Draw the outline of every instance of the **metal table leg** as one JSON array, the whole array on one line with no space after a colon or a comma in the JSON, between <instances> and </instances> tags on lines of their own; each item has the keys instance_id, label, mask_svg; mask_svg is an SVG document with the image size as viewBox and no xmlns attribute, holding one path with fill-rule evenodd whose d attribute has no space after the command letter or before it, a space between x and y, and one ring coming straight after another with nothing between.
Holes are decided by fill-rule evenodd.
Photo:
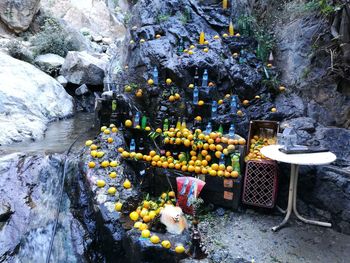
<instances>
[{"instance_id":1,"label":"metal table leg","mask_svg":"<svg viewBox=\"0 0 350 263\"><path fill-rule=\"evenodd\" d=\"M287 211L286 215L284 219L279 225L272 227L272 231L276 231L283 227L287 222L288 221L290 216L293 209L293 204L294 188L295 182L294 184L295 178L295 167L296 166L292 165L291 170L290 180L289 189L288 204Z\"/></svg>"},{"instance_id":2,"label":"metal table leg","mask_svg":"<svg viewBox=\"0 0 350 263\"><path fill-rule=\"evenodd\" d=\"M331 223L317 221L306 219L300 215L298 211L297 210L296 202L297 196L297 189L298 179L299 165L292 164L292 168L294 166L295 175L294 184L293 206L293 210L297 218L305 223L321 226L327 227L331 227L332 226Z\"/></svg>"}]
</instances>

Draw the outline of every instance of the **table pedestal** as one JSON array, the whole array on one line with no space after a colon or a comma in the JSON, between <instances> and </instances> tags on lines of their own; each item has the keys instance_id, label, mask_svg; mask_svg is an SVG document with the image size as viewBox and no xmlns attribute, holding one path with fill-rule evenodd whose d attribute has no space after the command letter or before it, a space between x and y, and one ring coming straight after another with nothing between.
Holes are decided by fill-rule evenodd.
<instances>
[{"instance_id":1,"label":"table pedestal","mask_svg":"<svg viewBox=\"0 0 350 263\"><path fill-rule=\"evenodd\" d=\"M297 210L296 204L297 194L297 189L298 177L299 165L295 164L291 164L291 170L290 181L289 190L288 205L285 218L284 219L279 225L272 227L272 231L276 231L283 227L288 221L292 212L293 211L297 218L302 221L309 224L313 224L315 225L327 227L331 227L331 223L329 223L317 221L306 219L300 215L298 211Z\"/></svg>"}]
</instances>

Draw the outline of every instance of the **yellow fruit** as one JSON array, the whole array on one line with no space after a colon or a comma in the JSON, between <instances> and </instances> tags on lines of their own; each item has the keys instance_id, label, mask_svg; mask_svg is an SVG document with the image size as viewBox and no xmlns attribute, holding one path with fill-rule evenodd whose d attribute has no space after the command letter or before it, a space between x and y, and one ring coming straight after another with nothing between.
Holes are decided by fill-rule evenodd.
<instances>
[{"instance_id":1,"label":"yellow fruit","mask_svg":"<svg viewBox=\"0 0 350 263\"><path fill-rule=\"evenodd\" d=\"M203 50L206 54L209 50L208 48L204 48Z\"/></svg>"},{"instance_id":2,"label":"yellow fruit","mask_svg":"<svg viewBox=\"0 0 350 263\"><path fill-rule=\"evenodd\" d=\"M204 101L203 100L199 100L198 103L199 107L200 106L204 105Z\"/></svg>"},{"instance_id":3,"label":"yellow fruit","mask_svg":"<svg viewBox=\"0 0 350 263\"><path fill-rule=\"evenodd\" d=\"M96 157L100 158L104 156L105 153L101 151L99 151L96 153Z\"/></svg>"},{"instance_id":4,"label":"yellow fruit","mask_svg":"<svg viewBox=\"0 0 350 263\"><path fill-rule=\"evenodd\" d=\"M219 35L215 35L214 38L214 39L218 40L216 39L220 39Z\"/></svg>"},{"instance_id":5,"label":"yellow fruit","mask_svg":"<svg viewBox=\"0 0 350 263\"><path fill-rule=\"evenodd\" d=\"M143 218L143 222L147 223L151 221L151 219L149 215L145 215Z\"/></svg>"},{"instance_id":6,"label":"yellow fruit","mask_svg":"<svg viewBox=\"0 0 350 263\"><path fill-rule=\"evenodd\" d=\"M217 145L216 146L216 150L218 151L222 151L223 150L223 146L219 144Z\"/></svg>"},{"instance_id":7,"label":"yellow fruit","mask_svg":"<svg viewBox=\"0 0 350 263\"><path fill-rule=\"evenodd\" d=\"M116 188L115 187L111 187L107 190L108 194L113 195L115 195L116 191Z\"/></svg>"},{"instance_id":8,"label":"yellow fruit","mask_svg":"<svg viewBox=\"0 0 350 263\"><path fill-rule=\"evenodd\" d=\"M158 34L155 36L157 39L161 38L161 36L162 35Z\"/></svg>"},{"instance_id":9,"label":"yellow fruit","mask_svg":"<svg viewBox=\"0 0 350 263\"><path fill-rule=\"evenodd\" d=\"M150 236L150 231L147 229L143 230L142 229L141 236L144 238L149 238Z\"/></svg>"},{"instance_id":10,"label":"yellow fruit","mask_svg":"<svg viewBox=\"0 0 350 263\"><path fill-rule=\"evenodd\" d=\"M238 178L239 174L237 171L232 171L231 173L231 177L236 178Z\"/></svg>"},{"instance_id":11,"label":"yellow fruit","mask_svg":"<svg viewBox=\"0 0 350 263\"><path fill-rule=\"evenodd\" d=\"M204 42L204 45L208 45L209 43L206 39Z\"/></svg>"},{"instance_id":12,"label":"yellow fruit","mask_svg":"<svg viewBox=\"0 0 350 263\"><path fill-rule=\"evenodd\" d=\"M131 44L133 44L136 43L132 40L131 39L129 43Z\"/></svg>"},{"instance_id":13,"label":"yellow fruit","mask_svg":"<svg viewBox=\"0 0 350 263\"><path fill-rule=\"evenodd\" d=\"M106 183L105 182L104 180L97 180L96 183L97 186L100 187L104 187Z\"/></svg>"},{"instance_id":14,"label":"yellow fruit","mask_svg":"<svg viewBox=\"0 0 350 263\"><path fill-rule=\"evenodd\" d=\"M119 147L118 150L119 153L121 153L125 150L121 147Z\"/></svg>"},{"instance_id":15,"label":"yellow fruit","mask_svg":"<svg viewBox=\"0 0 350 263\"><path fill-rule=\"evenodd\" d=\"M143 154L141 153L137 153L135 156L136 159L138 160L142 160L143 158Z\"/></svg>"},{"instance_id":16,"label":"yellow fruit","mask_svg":"<svg viewBox=\"0 0 350 263\"><path fill-rule=\"evenodd\" d=\"M175 192L174 191L170 191L168 194L169 197L174 198L175 196Z\"/></svg>"},{"instance_id":17,"label":"yellow fruit","mask_svg":"<svg viewBox=\"0 0 350 263\"><path fill-rule=\"evenodd\" d=\"M143 223L139 221L134 223L134 228L135 228L139 229L142 224Z\"/></svg>"},{"instance_id":18,"label":"yellow fruit","mask_svg":"<svg viewBox=\"0 0 350 263\"><path fill-rule=\"evenodd\" d=\"M194 54L195 53L191 50L189 50L188 53L190 55Z\"/></svg>"},{"instance_id":19,"label":"yellow fruit","mask_svg":"<svg viewBox=\"0 0 350 263\"><path fill-rule=\"evenodd\" d=\"M109 165L112 167L117 167L118 166L118 162L116 161L111 161Z\"/></svg>"},{"instance_id":20,"label":"yellow fruit","mask_svg":"<svg viewBox=\"0 0 350 263\"><path fill-rule=\"evenodd\" d=\"M182 97L177 93L176 92L174 96L176 100L178 100Z\"/></svg>"},{"instance_id":21,"label":"yellow fruit","mask_svg":"<svg viewBox=\"0 0 350 263\"><path fill-rule=\"evenodd\" d=\"M240 37L240 33L236 33L235 37L236 35L236 37Z\"/></svg>"},{"instance_id":22,"label":"yellow fruit","mask_svg":"<svg viewBox=\"0 0 350 263\"><path fill-rule=\"evenodd\" d=\"M243 102L243 105L247 106L249 104L249 100L243 100L242 104Z\"/></svg>"},{"instance_id":23,"label":"yellow fruit","mask_svg":"<svg viewBox=\"0 0 350 263\"><path fill-rule=\"evenodd\" d=\"M224 38L228 37L228 34L225 33L222 35Z\"/></svg>"},{"instance_id":24,"label":"yellow fruit","mask_svg":"<svg viewBox=\"0 0 350 263\"><path fill-rule=\"evenodd\" d=\"M101 167L106 168L109 166L109 161L104 161L101 163Z\"/></svg>"},{"instance_id":25,"label":"yellow fruit","mask_svg":"<svg viewBox=\"0 0 350 263\"><path fill-rule=\"evenodd\" d=\"M131 220L135 221L138 220L139 216L139 215L136 211L132 211L134 212L131 212L129 216Z\"/></svg>"},{"instance_id":26,"label":"yellow fruit","mask_svg":"<svg viewBox=\"0 0 350 263\"><path fill-rule=\"evenodd\" d=\"M90 147L91 150L96 150L97 148L98 147L94 144L93 143Z\"/></svg>"},{"instance_id":27,"label":"yellow fruit","mask_svg":"<svg viewBox=\"0 0 350 263\"><path fill-rule=\"evenodd\" d=\"M239 57L238 56L238 52L237 54L236 52L231 55L235 58Z\"/></svg>"},{"instance_id":28,"label":"yellow fruit","mask_svg":"<svg viewBox=\"0 0 350 263\"><path fill-rule=\"evenodd\" d=\"M240 138L238 141L238 142L240 145L244 145L246 142L247 141L243 138Z\"/></svg>"},{"instance_id":29,"label":"yellow fruit","mask_svg":"<svg viewBox=\"0 0 350 263\"><path fill-rule=\"evenodd\" d=\"M272 64L270 63L266 65L268 66L266 67L271 68L272 66Z\"/></svg>"},{"instance_id":30,"label":"yellow fruit","mask_svg":"<svg viewBox=\"0 0 350 263\"><path fill-rule=\"evenodd\" d=\"M117 133L118 131L119 130L115 127L113 127L112 130L113 133Z\"/></svg>"},{"instance_id":31,"label":"yellow fruit","mask_svg":"<svg viewBox=\"0 0 350 263\"><path fill-rule=\"evenodd\" d=\"M140 39L140 43L144 43L145 41L145 39Z\"/></svg>"},{"instance_id":32,"label":"yellow fruit","mask_svg":"<svg viewBox=\"0 0 350 263\"><path fill-rule=\"evenodd\" d=\"M195 120L199 122L202 121L202 117L201 116L197 116L196 115Z\"/></svg>"},{"instance_id":33,"label":"yellow fruit","mask_svg":"<svg viewBox=\"0 0 350 263\"><path fill-rule=\"evenodd\" d=\"M257 95L256 94L255 99L260 99L260 97L261 96Z\"/></svg>"},{"instance_id":34,"label":"yellow fruit","mask_svg":"<svg viewBox=\"0 0 350 263\"><path fill-rule=\"evenodd\" d=\"M214 170L210 170L209 174L212 176L216 176L217 174L218 173Z\"/></svg>"},{"instance_id":35,"label":"yellow fruit","mask_svg":"<svg viewBox=\"0 0 350 263\"><path fill-rule=\"evenodd\" d=\"M283 90L284 92L286 88L284 86L280 86L279 89L279 91L283 92Z\"/></svg>"},{"instance_id":36,"label":"yellow fruit","mask_svg":"<svg viewBox=\"0 0 350 263\"><path fill-rule=\"evenodd\" d=\"M96 166L95 162L92 161L88 163L88 167L90 168L94 168Z\"/></svg>"},{"instance_id":37,"label":"yellow fruit","mask_svg":"<svg viewBox=\"0 0 350 263\"><path fill-rule=\"evenodd\" d=\"M110 134L110 130L109 129L105 129L103 133L107 135Z\"/></svg>"},{"instance_id":38,"label":"yellow fruit","mask_svg":"<svg viewBox=\"0 0 350 263\"><path fill-rule=\"evenodd\" d=\"M169 78L166 79L166 84L169 85L172 83L172 80Z\"/></svg>"},{"instance_id":39,"label":"yellow fruit","mask_svg":"<svg viewBox=\"0 0 350 263\"><path fill-rule=\"evenodd\" d=\"M276 112L278 110L276 108L272 108L271 111L272 112Z\"/></svg>"},{"instance_id":40,"label":"yellow fruit","mask_svg":"<svg viewBox=\"0 0 350 263\"><path fill-rule=\"evenodd\" d=\"M193 89L194 88L194 84L190 84L189 83L188 88Z\"/></svg>"},{"instance_id":41,"label":"yellow fruit","mask_svg":"<svg viewBox=\"0 0 350 263\"><path fill-rule=\"evenodd\" d=\"M111 179L112 177L112 179L117 177L117 173L116 172L111 172L109 175Z\"/></svg>"},{"instance_id":42,"label":"yellow fruit","mask_svg":"<svg viewBox=\"0 0 350 263\"><path fill-rule=\"evenodd\" d=\"M122 157L125 158L129 158L130 157L130 153L126 151L123 151L122 153Z\"/></svg>"},{"instance_id":43,"label":"yellow fruit","mask_svg":"<svg viewBox=\"0 0 350 263\"><path fill-rule=\"evenodd\" d=\"M144 223L142 223L139 228L139 230L143 231L144 230L148 229L148 225Z\"/></svg>"},{"instance_id":44,"label":"yellow fruit","mask_svg":"<svg viewBox=\"0 0 350 263\"><path fill-rule=\"evenodd\" d=\"M96 150L92 150L90 153L91 156L95 158L96 156L97 158L97 151Z\"/></svg>"},{"instance_id":45,"label":"yellow fruit","mask_svg":"<svg viewBox=\"0 0 350 263\"><path fill-rule=\"evenodd\" d=\"M92 140L87 140L85 143L86 146L91 146L93 142Z\"/></svg>"},{"instance_id":46,"label":"yellow fruit","mask_svg":"<svg viewBox=\"0 0 350 263\"><path fill-rule=\"evenodd\" d=\"M146 126L145 129L145 131L150 131L152 129L148 126Z\"/></svg>"},{"instance_id":47,"label":"yellow fruit","mask_svg":"<svg viewBox=\"0 0 350 263\"><path fill-rule=\"evenodd\" d=\"M100 130L102 131L100 132L104 132L105 129L106 131L107 127L106 126L102 126Z\"/></svg>"},{"instance_id":48,"label":"yellow fruit","mask_svg":"<svg viewBox=\"0 0 350 263\"><path fill-rule=\"evenodd\" d=\"M153 79L150 79L147 81L148 85L153 85L154 83Z\"/></svg>"},{"instance_id":49,"label":"yellow fruit","mask_svg":"<svg viewBox=\"0 0 350 263\"><path fill-rule=\"evenodd\" d=\"M125 123L126 128L127 127L131 127L132 125L132 121L130 120L126 120Z\"/></svg>"},{"instance_id":50,"label":"yellow fruit","mask_svg":"<svg viewBox=\"0 0 350 263\"><path fill-rule=\"evenodd\" d=\"M150 211L148 216L149 216L152 221L155 217L156 215L156 212L154 211Z\"/></svg>"},{"instance_id":51,"label":"yellow fruit","mask_svg":"<svg viewBox=\"0 0 350 263\"><path fill-rule=\"evenodd\" d=\"M175 100L175 96L171 95L171 97L170 95L168 99L170 102L174 102Z\"/></svg>"},{"instance_id":52,"label":"yellow fruit","mask_svg":"<svg viewBox=\"0 0 350 263\"><path fill-rule=\"evenodd\" d=\"M221 98L218 102L219 105L223 104L223 100Z\"/></svg>"},{"instance_id":53,"label":"yellow fruit","mask_svg":"<svg viewBox=\"0 0 350 263\"><path fill-rule=\"evenodd\" d=\"M242 117L243 116L243 112L240 110L238 110L237 113L238 116Z\"/></svg>"},{"instance_id":54,"label":"yellow fruit","mask_svg":"<svg viewBox=\"0 0 350 263\"><path fill-rule=\"evenodd\" d=\"M158 244L160 241L159 237L155 235L152 235L151 239L150 237L150 241L154 244Z\"/></svg>"},{"instance_id":55,"label":"yellow fruit","mask_svg":"<svg viewBox=\"0 0 350 263\"><path fill-rule=\"evenodd\" d=\"M108 143L112 143L114 141L113 138L109 137L107 140Z\"/></svg>"},{"instance_id":56,"label":"yellow fruit","mask_svg":"<svg viewBox=\"0 0 350 263\"><path fill-rule=\"evenodd\" d=\"M165 240L161 242L161 244L163 247L168 249L171 248L171 243L169 242L171 241Z\"/></svg>"},{"instance_id":57,"label":"yellow fruit","mask_svg":"<svg viewBox=\"0 0 350 263\"><path fill-rule=\"evenodd\" d=\"M131 92L132 91L132 87L130 85L126 85L124 88L124 91L127 92Z\"/></svg>"},{"instance_id":58,"label":"yellow fruit","mask_svg":"<svg viewBox=\"0 0 350 263\"><path fill-rule=\"evenodd\" d=\"M175 252L180 254L185 252L185 249L183 245L179 245L175 247Z\"/></svg>"},{"instance_id":59,"label":"yellow fruit","mask_svg":"<svg viewBox=\"0 0 350 263\"><path fill-rule=\"evenodd\" d=\"M131 182L127 179L126 179L123 184L123 187L127 189L129 189L131 186Z\"/></svg>"}]
</instances>

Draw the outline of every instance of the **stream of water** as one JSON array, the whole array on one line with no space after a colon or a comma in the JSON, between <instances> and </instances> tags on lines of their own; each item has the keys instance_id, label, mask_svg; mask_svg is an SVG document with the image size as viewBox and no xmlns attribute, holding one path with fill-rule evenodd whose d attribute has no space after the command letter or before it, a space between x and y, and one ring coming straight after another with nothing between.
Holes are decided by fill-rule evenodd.
<instances>
[{"instance_id":1,"label":"stream of water","mask_svg":"<svg viewBox=\"0 0 350 263\"><path fill-rule=\"evenodd\" d=\"M20 236L17 232L20 241L16 250L16 254L11 256L9 262L23 263L28 262L45 262L47 255L53 229L55 215L58 204L60 188L62 180L63 161L65 157L65 153L78 136L78 140L72 150L76 154L87 139L93 138L97 134L96 129L92 128L94 118L93 114L85 113L80 113L71 118L53 122L49 126L43 139L34 142L30 141L0 147L0 152L2 156L0 163L0 167L12 166L13 168L5 170L4 176L18 177L19 183L22 183L20 178L26 176L33 176L34 188L33 192L29 194L30 203L29 214L27 218L23 215L23 223L25 219L29 222L26 225L21 227L23 232ZM80 256L82 253L82 235L80 223L73 217L70 211L70 200L65 193L63 199L61 206L57 230L54 241L50 262L83 262ZM9 232L11 227L6 225L0 228L0 244L13 245L5 240L13 237ZM20 170L21 163L18 158L19 154L31 169ZM21 211L16 211L16 206L14 209L17 217L21 217ZM9 225L13 224L13 221L8 221ZM75 158L73 153L70 158ZM12 205L16 205L15 201ZM15 220L14 216L11 220ZM16 244L15 240L12 244Z\"/></svg>"}]
</instances>

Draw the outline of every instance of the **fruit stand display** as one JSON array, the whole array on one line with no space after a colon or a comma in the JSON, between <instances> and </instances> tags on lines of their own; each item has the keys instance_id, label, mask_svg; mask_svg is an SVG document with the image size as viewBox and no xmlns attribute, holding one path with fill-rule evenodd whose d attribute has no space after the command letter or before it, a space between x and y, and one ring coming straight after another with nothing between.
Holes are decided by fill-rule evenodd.
<instances>
[{"instance_id":1,"label":"fruit stand display","mask_svg":"<svg viewBox=\"0 0 350 263\"><path fill-rule=\"evenodd\" d=\"M267 208L273 208L275 205L277 196L278 174L278 167L277 162L268 159L260 153L260 149L265 146L276 144L276 140L279 127L279 123L271 121L250 121L249 137L249 142L247 145L247 155L245 159L247 163L245 173L243 190L242 201L244 204Z\"/></svg>"}]
</instances>

